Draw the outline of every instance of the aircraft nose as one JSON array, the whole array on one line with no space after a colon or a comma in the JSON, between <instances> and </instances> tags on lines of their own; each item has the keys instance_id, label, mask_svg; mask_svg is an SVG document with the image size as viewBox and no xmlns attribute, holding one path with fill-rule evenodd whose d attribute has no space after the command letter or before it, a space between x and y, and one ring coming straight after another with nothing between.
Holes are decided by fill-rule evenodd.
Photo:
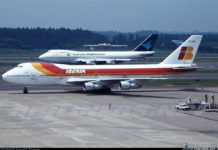
<instances>
[{"instance_id":1,"label":"aircraft nose","mask_svg":"<svg viewBox=\"0 0 218 150\"><path fill-rule=\"evenodd\" d=\"M51 59L51 57L47 54L43 54L38 57L40 60L46 61L50 61Z\"/></svg>"},{"instance_id":2,"label":"aircraft nose","mask_svg":"<svg viewBox=\"0 0 218 150\"><path fill-rule=\"evenodd\" d=\"M7 73L3 73L5 74L2 74L2 79L6 81L7 81Z\"/></svg>"},{"instance_id":3,"label":"aircraft nose","mask_svg":"<svg viewBox=\"0 0 218 150\"><path fill-rule=\"evenodd\" d=\"M44 60L44 55L40 55L38 58L41 60Z\"/></svg>"}]
</instances>

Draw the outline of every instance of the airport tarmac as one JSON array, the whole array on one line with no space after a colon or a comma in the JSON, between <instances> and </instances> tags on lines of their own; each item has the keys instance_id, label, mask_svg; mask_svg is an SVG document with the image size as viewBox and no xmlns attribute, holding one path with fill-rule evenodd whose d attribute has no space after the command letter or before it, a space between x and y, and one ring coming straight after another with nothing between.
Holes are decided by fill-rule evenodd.
<instances>
[{"instance_id":1,"label":"airport tarmac","mask_svg":"<svg viewBox=\"0 0 218 150\"><path fill-rule=\"evenodd\" d=\"M120 91L115 89L110 93L106 94L83 92L77 89L65 90L61 89L39 90L30 90L28 94L22 94L22 90L4 90L0 91L0 147L184 147L186 143L191 147L218 147L218 113L214 112L196 111L179 111L175 109L175 103L182 102L188 97L198 99L202 98L201 87L173 86L153 88L147 87L139 89L127 91ZM216 99L218 96L218 87L208 87L203 90L209 94L209 101L211 101L210 97L210 93L214 93Z\"/></svg>"}]
</instances>

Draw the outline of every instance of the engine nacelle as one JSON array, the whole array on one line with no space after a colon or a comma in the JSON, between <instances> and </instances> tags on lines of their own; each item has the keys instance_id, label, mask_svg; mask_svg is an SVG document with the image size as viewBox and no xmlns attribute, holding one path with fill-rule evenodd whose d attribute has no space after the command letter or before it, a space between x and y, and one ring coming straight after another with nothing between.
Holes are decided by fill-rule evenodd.
<instances>
[{"instance_id":1,"label":"engine nacelle","mask_svg":"<svg viewBox=\"0 0 218 150\"><path fill-rule=\"evenodd\" d=\"M103 88L103 86L99 84L90 82L88 82L84 84L83 90L86 91L94 90L98 90Z\"/></svg>"},{"instance_id":2,"label":"engine nacelle","mask_svg":"<svg viewBox=\"0 0 218 150\"><path fill-rule=\"evenodd\" d=\"M86 64L91 65L97 64L96 63L96 61L86 61Z\"/></svg>"},{"instance_id":3,"label":"engine nacelle","mask_svg":"<svg viewBox=\"0 0 218 150\"><path fill-rule=\"evenodd\" d=\"M106 63L109 64L115 64L115 60L107 60Z\"/></svg>"},{"instance_id":4,"label":"engine nacelle","mask_svg":"<svg viewBox=\"0 0 218 150\"><path fill-rule=\"evenodd\" d=\"M141 85L136 83L125 81L121 81L120 84L120 89L125 90L134 89L142 87L141 86Z\"/></svg>"}]
</instances>

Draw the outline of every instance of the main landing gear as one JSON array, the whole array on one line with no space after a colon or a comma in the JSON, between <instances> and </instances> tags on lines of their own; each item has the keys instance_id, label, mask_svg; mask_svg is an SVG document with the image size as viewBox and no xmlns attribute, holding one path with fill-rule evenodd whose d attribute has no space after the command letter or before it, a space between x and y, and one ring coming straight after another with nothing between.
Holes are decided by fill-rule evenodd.
<instances>
[{"instance_id":1,"label":"main landing gear","mask_svg":"<svg viewBox=\"0 0 218 150\"><path fill-rule=\"evenodd\" d=\"M95 91L95 92L103 94L107 94L112 93L111 88L105 87L103 88Z\"/></svg>"},{"instance_id":2,"label":"main landing gear","mask_svg":"<svg viewBox=\"0 0 218 150\"><path fill-rule=\"evenodd\" d=\"M27 87L24 87L23 92L23 94L28 94L28 90Z\"/></svg>"},{"instance_id":3,"label":"main landing gear","mask_svg":"<svg viewBox=\"0 0 218 150\"><path fill-rule=\"evenodd\" d=\"M108 88L106 87L102 89L103 91L103 92L107 93L111 93L111 91L112 93L111 88Z\"/></svg>"}]
</instances>

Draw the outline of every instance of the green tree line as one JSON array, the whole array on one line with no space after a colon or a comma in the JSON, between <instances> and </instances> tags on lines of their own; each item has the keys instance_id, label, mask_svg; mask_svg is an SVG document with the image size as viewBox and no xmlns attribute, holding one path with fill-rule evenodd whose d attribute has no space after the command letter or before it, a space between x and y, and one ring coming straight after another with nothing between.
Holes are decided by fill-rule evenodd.
<instances>
[{"instance_id":1,"label":"green tree line","mask_svg":"<svg viewBox=\"0 0 218 150\"><path fill-rule=\"evenodd\" d=\"M159 33L156 31L139 31L131 33L124 33L112 31L107 31L101 32L84 30L80 28L72 30L73 29L61 28L57 29L51 28L0 28L0 49L23 49L27 50L38 49L82 49L84 44L112 43L113 44L127 44L129 49L131 49L138 45L141 42L148 36L153 33L159 34L155 47L157 49L165 51L172 50L179 46L172 42L172 40L185 40L192 34L203 34L204 36L199 48L199 52L203 52L218 53L218 33Z\"/></svg>"},{"instance_id":2,"label":"green tree line","mask_svg":"<svg viewBox=\"0 0 218 150\"><path fill-rule=\"evenodd\" d=\"M155 49L157 49L165 51L174 50L174 49L179 46L177 44L172 42L172 40L181 40L185 41L189 36L196 33L188 33L190 34L184 33L177 34L165 33L159 33L159 35L157 41L155 45ZM126 33L128 34L121 33L116 34L112 40L113 45L114 44L126 44L126 42L130 49L135 47L136 46L141 42L148 36L151 34L144 34L142 37L142 34L132 33ZM203 36L199 49L200 52L207 53L205 52L214 53L218 53L218 34L216 33L197 33L198 34L202 34Z\"/></svg>"},{"instance_id":3,"label":"green tree line","mask_svg":"<svg viewBox=\"0 0 218 150\"><path fill-rule=\"evenodd\" d=\"M0 28L0 48L4 48L25 49L49 49L56 48L67 49L78 48L82 46L84 44L91 44L96 43L107 42L107 38L103 35L91 32L91 31L79 29L72 30L63 28L58 29L48 28L49 29L41 28L36 28L32 29L26 28Z\"/></svg>"}]
</instances>

